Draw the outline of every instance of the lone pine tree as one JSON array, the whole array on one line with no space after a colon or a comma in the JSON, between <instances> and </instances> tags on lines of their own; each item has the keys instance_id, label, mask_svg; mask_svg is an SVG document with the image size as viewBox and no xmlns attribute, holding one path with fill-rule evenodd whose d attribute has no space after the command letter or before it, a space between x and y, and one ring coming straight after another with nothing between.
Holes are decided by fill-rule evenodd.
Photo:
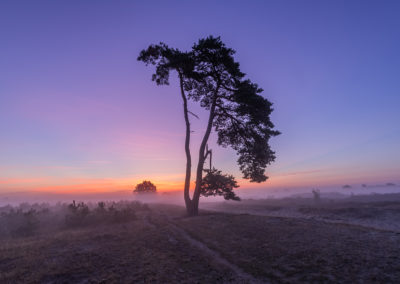
<instances>
[{"instance_id":1,"label":"lone pine tree","mask_svg":"<svg viewBox=\"0 0 400 284\"><path fill-rule=\"evenodd\" d=\"M165 44L151 45L140 53L138 60L155 66L155 72L151 78L159 85L168 85L170 72L176 71L179 79L186 130L185 142L186 164L186 172L184 188L184 198L187 211L190 216L197 215L200 195L222 195L226 199L239 200L232 190L238 186L233 176L220 174L222 173L215 169L204 170L204 164L211 151L206 148L212 129L218 134L217 144L223 147L230 147L235 150L238 156L237 161L244 178L254 182L262 182L267 180L265 168L275 160L275 152L271 150L269 143L270 138L279 134L270 119L270 115L273 110L272 103L261 95L263 91L258 85L245 78L239 67L239 63L234 60L234 50L225 46L219 37L210 36L195 43L190 51L185 52L169 47ZM197 164L195 186L192 198L190 196L190 186L192 162L190 148L191 132L189 114L195 115L188 110L188 99L199 103L208 113L207 126L199 148L199 159ZM202 177L205 171L207 176Z\"/></svg>"}]
</instances>

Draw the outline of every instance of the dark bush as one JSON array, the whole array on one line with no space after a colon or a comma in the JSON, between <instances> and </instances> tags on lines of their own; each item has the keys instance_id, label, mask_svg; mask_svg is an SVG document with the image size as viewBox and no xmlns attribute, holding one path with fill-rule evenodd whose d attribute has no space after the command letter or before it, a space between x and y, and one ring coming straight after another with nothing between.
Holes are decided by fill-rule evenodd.
<instances>
[{"instance_id":1,"label":"dark bush","mask_svg":"<svg viewBox=\"0 0 400 284\"><path fill-rule=\"evenodd\" d=\"M27 237L39 234L47 234L59 230L81 227L107 224L111 225L117 223L129 222L135 220L138 212L150 210L147 205L137 201L103 202L99 202L96 204L73 201L71 204L59 203L54 205L44 204L33 204L23 203L15 207L9 205L0 207L0 239L19 237Z\"/></svg>"}]
</instances>

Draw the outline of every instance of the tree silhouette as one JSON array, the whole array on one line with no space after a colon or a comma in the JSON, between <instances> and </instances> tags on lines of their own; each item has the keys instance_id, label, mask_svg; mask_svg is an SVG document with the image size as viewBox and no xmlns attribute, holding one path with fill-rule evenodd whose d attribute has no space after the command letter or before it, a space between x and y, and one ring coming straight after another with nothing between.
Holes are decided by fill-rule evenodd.
<instances>
[{"instance_id":1,"label":"tree silhouette","mask_svg":"<svg viewBox=\"0 0 400 284\"><path fill-rule=\"evenodd\" d=\"M233 189L239 187L235 179L232 175L224 175L218 170L214 168L210 170L205 170L206 174L202 179L201 190L201 195L206 197L211 196L215 196L219 195L224 197L225 200L234 200L238 201L241 199L234 193Z\"/></svg>"},{"instance_id":2,"label":"tree silhouette","mask_svg":"<svg viewBox=\"0 0 400 284\"><path fill-rule=\"evenodd\" d=\"M132 192L137 193L156 193L156 186L152 183L149 181L144 181L141 183L137 184L134 191Z\"/></svg>"},{"instance_id":3,"label":"tree silhouette","mask_svg":"<svg viewBox=\"0 0 400 284\"><path fill-rule=\"evenodd\" d=\"M316 202L320 201L321 195L320 190L318 189L312 189L312 191L313 197Z\"/></svg>"},{"instance_id":4,"label":"tree silhouette","mask_svg":"<svg viewBox=\"0 0 400 284\"><path fill-rule=\"evenodd\" d=\"M189 215L197 215L200 196L202 192L204 165L209 152L206 146L213 128L218 136L217 144L225 147L229 146L235 150L238 156L237 161L245 179L250 179L251 182L262 182L268 179L265 173L265 168L275 160L275 154L269 146L269 139L279 134L270 119L270 115L273 110L270 102L261 95L263 90L249 80L244 78L245 74L240 71L239 64L233 58L235 51L226 47L219 37L210 36L197 42L188 53L169 47L165 44L151 45L140 53L138 60L148 64L155 65L156 69L151 79L159 85L169 85L169 71L177 71L180 84L180 91L183 102L184 117L186 125L185 150L186 156L186 173L184 189L184 197L187 210ZM189 190L191 177L190 128L189 114L195 115L188 110L187 99L197 102L208 112L207 126L199 148L199 158L196 173L196 182L193 197L190 198ZM214 178L218 179L230 177L210 169L208 179ZM212 188L216 194L223 194L224 190Z\"/></svg>"}]
</instances>

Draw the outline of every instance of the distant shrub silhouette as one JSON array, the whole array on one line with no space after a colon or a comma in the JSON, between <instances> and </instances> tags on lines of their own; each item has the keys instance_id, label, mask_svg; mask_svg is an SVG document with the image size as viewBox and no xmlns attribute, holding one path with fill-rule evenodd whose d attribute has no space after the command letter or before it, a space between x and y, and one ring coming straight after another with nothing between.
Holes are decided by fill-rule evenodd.
<instances>
[{"instance_id":1,"label":"distant shrub silhouette","mask_svg":"<svg viewBox=\"0 0 400 284\"><path fill-rule=\"evenodd\" d=\"M344 189L348 189L353 188L349 185L347 184L342 187Z\"/></svg>"},{"instance_id":2,"label":"distant shrub silhouette","mask_svg":"<svg viewBox=\"0 0 400 284\"><path fill-rule=\"evenodd\" d=\"M39 215L43 213L32 208L23 210L22 211L21 207L16 209L12 208L8 212L2 211L0 217L0 236L17 237L28 237L34 235L38 229L39 225Z\"/></svg>"},{"instance_id":3,"label":"distant shrub silhouette","mask_svg":"<svg viewBox=\"0 0 400 284\"><path fill-rule=\"evenodd\" d=\"M312 192L314 200L318 202L319 200L320 202L320 190L318 189L313 189Z\"/></svg>"},{"instance_id":4,"label":"distant shrub silhouette","mask_svg":"<svg viewBox=\"0 0 400 284\"><path fill-rule=\"evenodd\" d=\"M27 212L23 212L19 211L17 214L19 215L19 223L15 229L11 232L13 237L26 237L34 235L34 234L38 228L39 222L36 210L32 209Z\"/></svg>"},{"instance_id":5,"label":"distant shrub silhouette","mask_svg":"<svg viewBox=\"0 0 400 284\"><path fill-rule=\"evenodd\" d=\"M108 208L107 213L107 218L109 222L116 223L120 223L125 222L136 219L136 214L134 208L128 206L128 207L117 208L114 203Z\"/></svg>"},{"instance_id":6,"label":"distant shrub silhouette","mask_svg":"<svg viewBox=\"0 0 400 284\"><path fill-rule=\"evenodd\" d=\"M84 224L86 218L89 214L90 211L88 206L83 202L76 204L74 199L74 201L69 206L68 204L68 209L69 213L65 216L65 221L68 226L76 226Z\"/></svg>"},{"instance_id":7,"label":"distant shrub silhouette","mask_svg":"<svg viewBox=\"0 0 400 284\"><path fill-rule=\"evenodd\" d=\"M105 202L98 202L98 205L95 209L95 211L99 214L104 214L106 211L106 206Z\"/></svg>"},{"instance_id":8,"label":"distant shrub silhouette","mask_svg":"<svg viewBox=\"0 0 400 284\"><path fill-rule=\"evenodd\" d=\"M82 202L76 204L74 200L73 203L68 206L69 213L66 215L65 222L68 227L84 226L111 223L118 223L131 221L136 218L136 210L147 210L145 206L143 206L138 202L113 202L108 204L108 205L104 202L99 202L95 208L90 209L88 205Z\"/></svg>"},{"instance_id":9,"label":"distant shrub silhouette","mask_svg":"<svg viewBox=\"0 0 400 284\"><path fill-rule=\"evenodd\" d=\"M132 192L137 193L156 193L157 190L156 187L152 182L146 180L141 183L137 184L134 191Z\"/></svg>"},{"instance_id":10,"label":"distant shrub silhouette","mask_svg":"<svg viewBox=\"0 0 400 284\"><path fill-rule=\"evenodd\" d=\"M135 221L137 212L141 212L150 210L147 205L137 201L101 202L96 204L73 201L71 204L61 203L50 205L45 203L39 204L33 204L23 203L15 207L8 205L0 207L0 239L22 237L28 237L40 234L48 234L56 231L81 227L101 225Z\"/></svg>"}]
</instances>

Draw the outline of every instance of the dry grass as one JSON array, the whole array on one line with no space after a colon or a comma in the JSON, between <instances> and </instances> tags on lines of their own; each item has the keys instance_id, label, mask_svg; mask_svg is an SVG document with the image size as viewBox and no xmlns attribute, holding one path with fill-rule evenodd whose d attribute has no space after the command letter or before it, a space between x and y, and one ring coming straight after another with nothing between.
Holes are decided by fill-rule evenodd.
<instances>
[{"instance_id":1,"label":"dry grass","mask_svg":"<svg viewBox=\"0 0 400 284\"><path fill-rule=\"evenodd\" d=\"M355 226L332 224L312 220L290 219L286 218L242 215L216 214L201 217L191 220L185 220L180 223L192 236L198 238L212 248L221 252L224 257L257 278L265 281L295 283L299 282L340 283L346 282L367 283L397 283L400 279L400 235L392 232L378 231Z\"/></svg>"},{"instance_id":2,"label":"dry grass","mask_svg":"<svg viewBox=\"0 0 400 284\"><path fill-rule=\"evenodd\" d=\"M80 283L84 282L105 283L145 283L154 282L163 283L184 282L188 283L194 281L206 283L216 282L225 279L233 279L234 275L228 269L216 267L210 268L213 262L200 252L193 249L178 235L177 235L164 224L150 223L146 220L151 218L151 212L134 221L121 224L72 229L67 230L51 235L42 235L34 237L22 238L9 241L3 241L0 245L0 283Z\"/></svg>"},{"instance_id":3,"label":"dry grass","mask_svg":"<svg viewBox=\"0 0 400 284\"><path fill-rule=\"evenodd\" d=\"M258 282L291 283L301 282L312 283L374 283L398 283L400 279L400 233L376 230L358 226L329 223L313 220L259 216L246 214L236 215L221 213L202 212L201 216L194 218L186 218L184 208L168 205L152 205L151 210L138 212L134 220L116 224L105 224L98 226L71 228L51 234L45 234L11 240L3 240L0 244L0 283L175 283Z\"/></svg>"},{"instance_id":4,"label":"dry grass","mask_svg":"<svg viewBox=\"0 0 400 284\"><path fill-rule=\"evenodd\" d=\"M215 203L206 203L203 207L214 211L257 215L279 217L306 219L313 219L327 222L331 222L363 226L378 229L400 232L400 194L384 194L380 195L368 195L337 199L322 199L317 202L311 198L294 198L276 199L254 200L244 200L237 204L231 202Z\"/></svg>"}]
</instances>

